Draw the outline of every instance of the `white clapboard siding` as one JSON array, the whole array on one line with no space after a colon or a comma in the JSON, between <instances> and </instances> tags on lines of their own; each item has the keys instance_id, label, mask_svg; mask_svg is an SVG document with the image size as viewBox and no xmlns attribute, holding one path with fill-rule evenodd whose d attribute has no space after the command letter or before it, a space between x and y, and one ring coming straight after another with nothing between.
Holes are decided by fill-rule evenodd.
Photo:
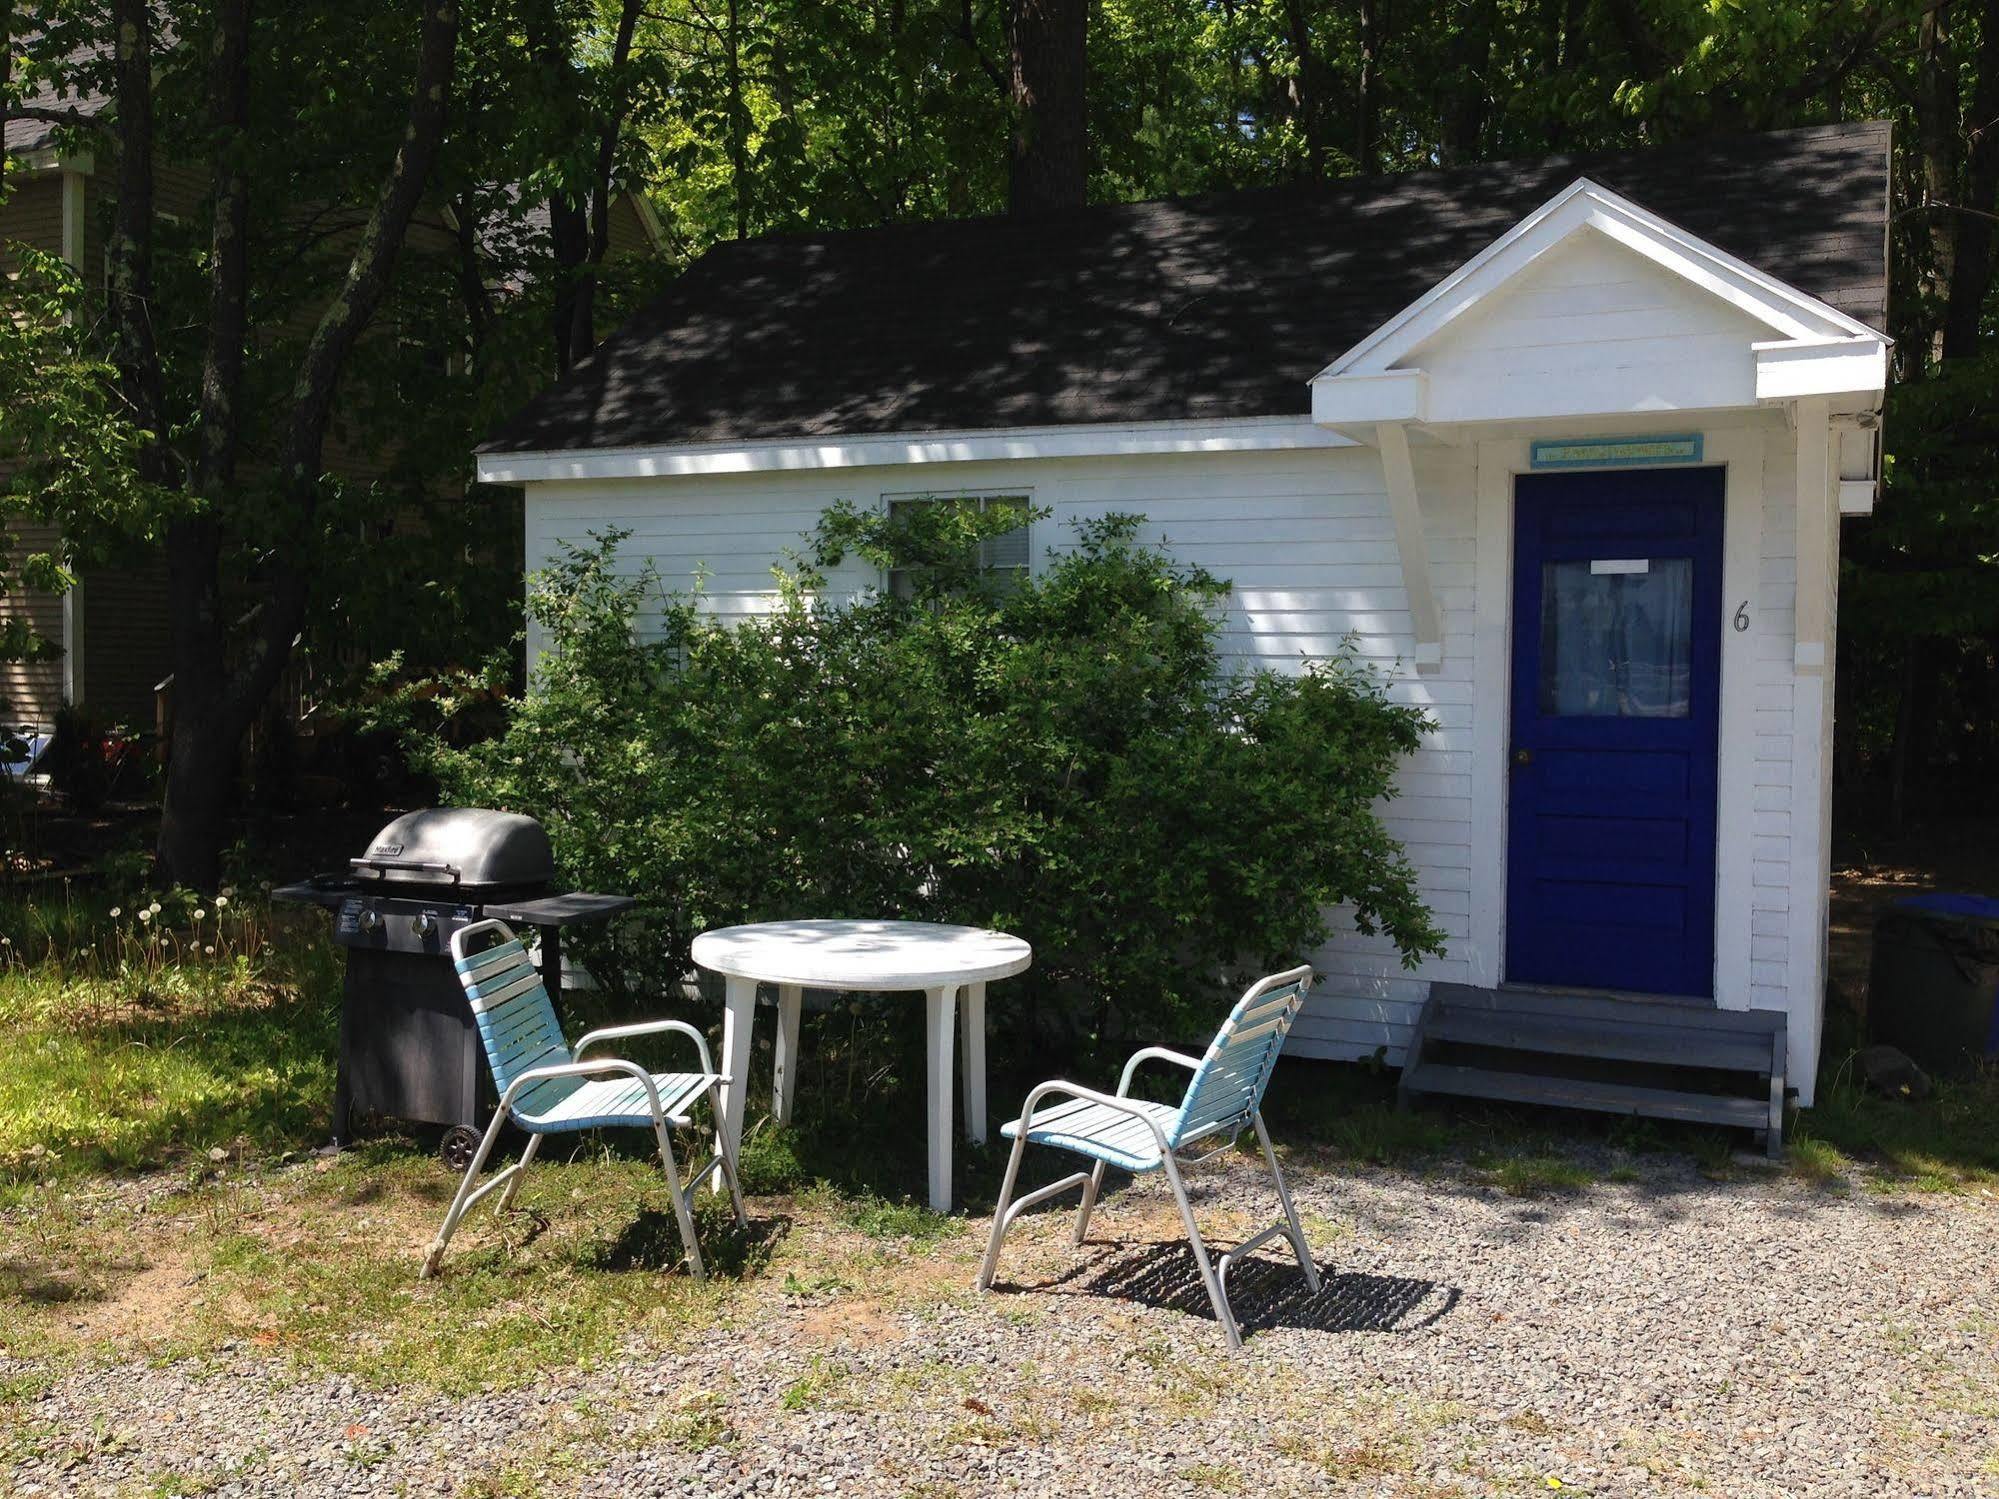
<instances>
[{"instance_id":1,"label":"white clapboard siding","mask_svg":"<svg viewBox=\"0 0 1999 1499\"><path fill-rule=\"evenodd\" d=\"M1349 647L1387 682L1392 699L1424 709L1433 728L1399 773L1398 794L1381 808L1387 829L1403 844L1446 950L1408 969L1385 937L1360 935L1349 911L1329 912L1330 940L1308 957L1322 978L1292 1032L1291 1050L1309 1056L1400 1061L1432 981L1473 982L1473 946L1497 940L1479 913L1503 909L1503 869L1474 860L1473 823L1503 817L1503 807L1477 809L1477 746L1504 739L1505 685L1479 678L1479 607L1508 607L1477 596L1477 445L1416 444L1414 452L1424 536L1443 629L1441 664L1416 671L1411 616L1378 456L1371 448L1052 459L532 485L527 496L528 566L546 566L562 543L614 528L629 532L621 568L652 564L670 589L706 578L700 606L723 618L746 618L772 607L772 567L805 549L821 511L837 499L864 506L918 493L1022 493L1048 512L1029 537L1034 567L1076 544L1076 525L1117 512L1143 515L1142 537L1230 581L1222 643L1234 661L1290 671ZM1747 838L1747 945L1734 980L1753 1006L1796 1010L1791 960L1795 890L1793 789L1799 756L1821 752L1795 733L1797 695L1826 685L1793 672L1797 516L1790 433L1770 425L1730 440L1763 444L1760 537L1741 574L1754 580L1745 726L1753 738L1749 826L1722 828L1722 838ZM1572 318L1612 314L1640 342L1664 335L1660 315L1688 310L1621 262L1587 248L1576 260L1573 304L1530 282L1468 329L1452 348L1494 359L1527 335L1521 320L1556 320L1549 338L1574 346ZM828 577L828 592L843 596L882 580L852 558ZM1705 331L1720 314L1697 300ZM1491 971L1493 949L1482 944L1481 971Z\"/></svg>"},{"instance_id":2,"label":"white clapboard siding","mask_svg":"<svg viewBox=\"0 0 1999 1499\"><path fill-rule=\"evenodd\" d=\"M1755 382L1749 342L1772 336L1771 328L1600 234L1586 231L1549 252L1506 287L1399 362L1428 373L1428 417L1435 421L1545 417L1616 409L1660 411L1755 405Z\"/></svg>"}]
</instances>

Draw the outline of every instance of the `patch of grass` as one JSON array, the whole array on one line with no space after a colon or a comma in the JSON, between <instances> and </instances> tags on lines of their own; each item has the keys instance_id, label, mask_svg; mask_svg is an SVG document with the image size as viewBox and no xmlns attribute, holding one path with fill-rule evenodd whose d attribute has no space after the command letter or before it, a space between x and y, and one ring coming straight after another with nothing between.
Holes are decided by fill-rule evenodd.
<instances>
[{"instance_id":1,"label":"patch of grass","mask_svg":"<svg viewBox=\"0 0 1999 1499\"><path fill-rule=\"evenodd\" d=\"M1287 1433L1279 1436L1272 1444L1280 1454L1318 1467L1330 1478L1344 1482L1355 1482L1405 1473L1411 1463L1406 1443L1375 1439L1348 1441L1328 1441Z\"/></svg>"},{"instance_id":2,"label":"patch of grass","mask_svg":"<svg viewBox=\"0 0 1999 1499\"><path fill-rule=\"evenodd\" d=\"M961 1234L966 1226L962 1219L933 1211L909 1199L890 1201L865 1192L842 1198L837 1214L840 1221L871 1238L932 1243Z\"/></svg>"},{"instance_id":3,"label":"patch of grass","mask_svg":"<svg viewBox=\"0 0 1999 1499\"><path fill-rule=\"evenodd\" d=\"M275 944L268 917L232 917L226 932L204 907L203 923L161 957L159 940L122 935L107 954L93 945L34 965L0 960L0 1048L9 1062L0 1072L0 1202L17 1199L25 1184L109 1170L128 1171L199 1157L216 1145L284 1149L317 1140L332 1091L338 1020L338 959L318 924L288 924Z\"/></svg>"},{"instance_id":4,"label":"patch of grass","mask_svg":"<svg viewBox=\"0 0 1999 1499\"><path fill-rule=\"evenodd\" d=\"M1887 1184L1931 1191L1952 1192L1999 1186L1999 1067L1988 1066L1968 1077L1938 1079L1931 1097L1916 1102L1882 1097L1864 1088L1856 1079L1857 1066L1850 1057L1831 1059L1822 1074L1814 1108L1800 1113L1787 1143L1794 1159L1801 1149L1836 1151L1854 1165L1878 1174Z\"/></svg>"},{"instance_id":5,"label":"patch of grass","mask_svg":"<svg viewBox=\"0 0 1999 1499\"><path fill-rule=\"evenodd\" d=\"M1843 1186L1852 1164L1840 1150L1826 1141L1807 1136L1793 1139L1787 1144L1786 1165L1791 1174L1801 1180L1819 1187Z\"/></svg>"},{"instance_id":6,"label":"patch of grass","mask_svg":"<svg viewBox=\"0 0 1999 1499\"><path fill-rule=\"evenodd\" d=\"M1513 1197L1536 1197L1580 1192L1595 1182L1594 1174L1573 1162L1554 1156L1538 1155L1503 1158L1493 1166L1493 1173L1502 1190Z\"/></svg>"},{"instance_id":7,"label":"patch of grass","mask_svg":"<svg viewBox=\"0 0 1999 1499\"><path fill-rule=\"evenodd\" d=\"M737 1438L735 1430L725 1416L726 1400L720 1393L702 1391L683 1398L678 1409L655 1424L647 1435L647 1439L671 1445L696 1454L718 1447L733 1445Z\"/></svg>"},{"instance_id":8,"label":"patch of grass","mask_svg":"<svg viewBox=\"0 0 1999 1499\"><path fill-rule=\"evenodd\" d=\"M392 1142L376 1142L335 1162L211 1183L82 1221L52 1205L64 1195L51 1184L37 1192L34 1205L51 1204L45 1217L17 1208L5 1233L31 1271L0 1277L0 1313L9 1317L8 1350L40 1367L77 1354L79 1301L37 1296L43 1282L90 1288L82 1315L120 1345L120 1356L207 1357L235 1348L281 1357L309 1370L345 1374L372 1386L408 1381L453 1394L529 1384L549 1369L593 1365L636 1339L667 1346L711 1326L734 1288L725 1274L698 1285L680 1270L681 1250L657 1171L644 1161L604 1156L542 1166L529 1175L516 1211L500 1217L482 1206L462 1227L438 1280L418 1280L422 1249L445 1209L454 1181L432 1156ZM711 1266L760 1261L765 1251L747 1234L744 1251L730 1254L732 1220L721 1205L703 1201L699 1214ZM131 1243L143 1233L145 1245L171 1255L163 1281Z\"/></svg>"},{"instance_id":9,"label":"patch of grass","mask_svg":"<svg viewBox=\"0 0 1999 1499\"><path fill-rule=\"evenodd\" d=\"M796 1191L808 1181L808 1175L798 1155L798 1137L792 1130L773 1125L753 1130L742 1142L737 1163L739 1184L746 1195L759 1196L783 1195Z\"/></svg>"},{"instance_id":10,"label":"patch of grass","mask_svg":"<svg viewBox=\"0 0 1999 1499\"><path fill-rule=\"evenodd\" d=\"M806 1372L787 1386L780 1396L779 1407L790 1412L803 1412L819 1407L825 1400L827 1395L847 1377L846 1368L815 1355L809 1362Z\"/></svg>"}]
</instances>

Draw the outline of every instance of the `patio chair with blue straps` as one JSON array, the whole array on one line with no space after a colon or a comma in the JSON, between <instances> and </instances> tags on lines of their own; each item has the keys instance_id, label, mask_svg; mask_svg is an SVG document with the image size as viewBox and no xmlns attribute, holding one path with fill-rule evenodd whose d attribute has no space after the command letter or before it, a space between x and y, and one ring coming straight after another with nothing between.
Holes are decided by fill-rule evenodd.
<instances>
[{"instance_id":1,"label":"patio chair with blue straps","mask_svg":"<svg viewBox=\"0 0 1999 1499\"><path fill-rule=\"evenodd\" d=\"M698 1279L706 1276L692 1216L693 1193L716 1170L729 1187L738 1224L747 1223L727 1129L721 1129L724 1078L715 1072L705 1037L689 1023L663 1020L604 1028L585 1035L572 1049L567 1045L545 986L517 936L504 922L488 919L469 924L450 938L451 955L474 1014L500 1100L423 1266L423 1278L432 1278L462 1217L479 1199L503 1187L499 1212L511 1206L525 1172L547 1135L614 1127L650 1127L655 1136L691 1272ZM598 1043L664 1032L682 1033L694 1043L700 1070L682 1073L651 1073L634 1062L614 1057L584 1058ZM705 1095L717 1125L717 1155L681 1183L667 1131L691 1125L690 1109ZM530 1136L521 1159L485 1183L474 1186L508 1118ZM491 946L474 947L483 938L494 939Z\"/></svg>"},{"instance_id":2,"label":"patio chair with blue straps","mask_svg":"<svg viewBox=\"0 0 1999 1499\"><path fill-rule=\"evenodd\" d=\"M1320 1291L1320 1277L1280 1170L1259 1105L1288 1032L1313 977L1307 966L1263 978L1243 995L1201 1058L1154 1046L1138 1051L1127 1061L1115 1096L1059 1080L1042 1083L1028 1094L1019 1119L1001 1128L1014 1143L996 1207L991 1238L977 1281L980 1290L990 1289L1006 1231L1025 1209L1079 1185L1084 1189L1072 1241L1081 1246L1108 1166L1138 1173L1165 1172L1211 1303L1231 1348L1241 1347L1241 1331L1227 1299L1227 1275L1235 1264L1275 1238L1288 1239L1311 1292ZM1212 1261L1196 1224L1180 1168L1229 1148L1245 1126L1253 1127L1274 1181L1285 1217ZM1093 1160L1093 1166L1012 1201L1023 1152L1029 1143L1053 1146ZM1151 1059L1187 1068L1194 1074L1177 1106L1128 1097L1137 1067ZM1194 1161L1182 1163L1175 1153L1200 1141L1210 1148ZM1051 1094L1065 1099L1038 1113L1036 1108Z\"/></svg>"}]
</instances>

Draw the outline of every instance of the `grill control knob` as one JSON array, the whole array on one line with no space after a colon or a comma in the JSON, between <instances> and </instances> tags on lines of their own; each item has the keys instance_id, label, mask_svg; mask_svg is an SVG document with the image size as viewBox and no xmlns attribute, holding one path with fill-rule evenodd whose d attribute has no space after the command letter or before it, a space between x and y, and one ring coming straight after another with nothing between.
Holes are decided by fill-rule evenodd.
<instances>
[{"instance_id":1,"label":"grill control knob","mask_svg":"<svg viewBox=\"0 0 1999 1499\"><path fill-rule=\"evenodd\" d=\"M363 932L372 932L380 926L381 920L379 913L371 908L363 908L360 912L358 918L358 925Z\"/></svg>"},{"instance_id":2,"label":"grill control knob","mask_svg":"<svg viewBox=\"0 0 1999 1499\"><path fill-rule=\"evenodd\" d=\"M435 932L437 924L433 915L428 912L422 912L412 918L411 929L414 935L420 938L427 938Z\"/></svg>"}]
</instances>

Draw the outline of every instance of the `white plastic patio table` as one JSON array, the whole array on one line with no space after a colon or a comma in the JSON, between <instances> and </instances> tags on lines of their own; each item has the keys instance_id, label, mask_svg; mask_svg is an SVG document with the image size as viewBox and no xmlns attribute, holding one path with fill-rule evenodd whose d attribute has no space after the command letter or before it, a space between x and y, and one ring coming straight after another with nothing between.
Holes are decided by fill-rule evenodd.
<instances>
[{"instance_id":1,"label":"white plastic patio table","mask_svg":"<svg viewBox=\"0 0 1999 1499\"><path fill-rule=\"evenodd\" d=\"M986 1139L984 999L986 982L1022 973L1032 962L1031 946L1016 936L972 927L904 921L800 920L729 927L701 934L691 945L695 964L724 976L726 996L721 1065L726 1078L724 1127L736 1145L741 1141L757 984L777 986L779 1019L775 1053L774 1114L781 1123L790 1119L796 1078L800 1007L804 988L867 992L921 991L925 995L930 1206L947 1212L952 1204L952 1036L954 1015L962 995L961 1063L964 1074L965 1134L976 1143Z\"/></svg>"}]
</instances>

